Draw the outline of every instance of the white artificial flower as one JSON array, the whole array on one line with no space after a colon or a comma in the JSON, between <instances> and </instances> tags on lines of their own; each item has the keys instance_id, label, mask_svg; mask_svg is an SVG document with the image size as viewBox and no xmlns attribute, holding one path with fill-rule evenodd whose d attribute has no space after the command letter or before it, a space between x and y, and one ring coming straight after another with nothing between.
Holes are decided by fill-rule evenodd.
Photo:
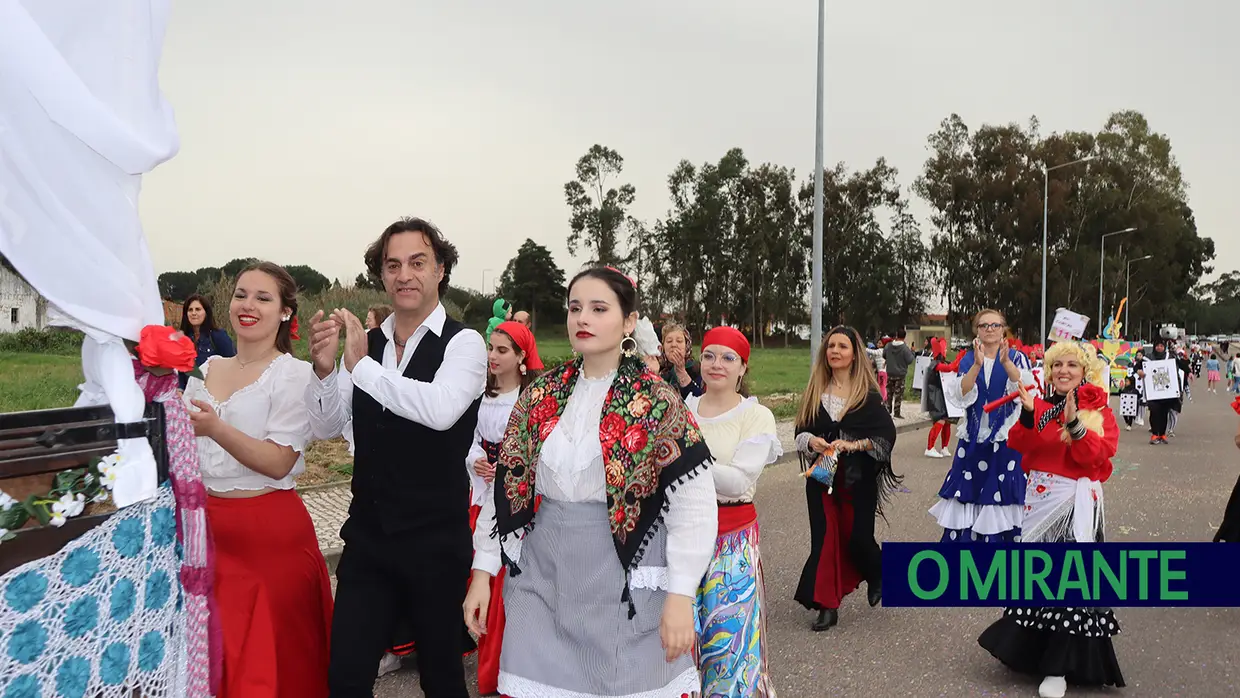
<instances>
[{"instance_id":1,"label":"white artificial flower","mask_svg":"<svg viewBox=\"0 0 1240 698\"><path fill-rule=\"evenodd\" d=\"M95 494L91 501L95 503L99 503L106 502L108 498L108 494L107 491L102 490Z\"/></svg>"},{"instance_id":2,"label":"white artificial flower","mask_svg":"<svg viewBox=\"0 0 1240 698\"><path fill-rule=\"evenodd\" d=\"M110 468L114 468L119 466L121 462L121 457L118 453L114 453L102 458L100 464L99 468L102 472L105 467Z\"/></svg>"},{"instance_id":3,"label":"white artificial flower","mask_svg":"<svg viewBox=\"0 0 1240 698\"><path fill-rule=\"evenodd\" d=\"M85 500L84 495L80 494L75 495L71 494L65 494L57 502L53 503L53 512L61 515L66 518L76 516L82 513L85 505Z\"/></svg>"},{"instance_id":4,"label":"white artificial flower","mask_svg":"<svg viewBox=\"0 0 1240 698\"><path fill-rule=\"evenodd\" d=\"M0 510L5 511L9 511L18 502L16 500L6 493L0 490Z\"/></svg>"},{"instance_id":5,"label":"white artificial flower","mask_svg":"<svg viewBox=\"0 0 1240 698\"><path fill-rule=\"evenodd\" d=\"M66 517L61 513L57 512L53 512L49 523L55 527L60 527L64 525L66 521Z\"/></svg>"}]
</instances>

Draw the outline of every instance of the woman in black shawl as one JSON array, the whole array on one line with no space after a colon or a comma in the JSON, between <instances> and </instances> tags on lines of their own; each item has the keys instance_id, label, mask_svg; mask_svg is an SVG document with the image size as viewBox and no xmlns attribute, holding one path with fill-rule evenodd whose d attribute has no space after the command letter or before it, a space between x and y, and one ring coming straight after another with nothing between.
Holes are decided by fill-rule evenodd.
<instances>
[{"instance_id":1,"label":"woman in black shawl","mask_svg":"<svg viewBox=\"0 0 1240 698\"><path fill-rule=\"evenodd\" d=\"M806 492L810 523L811 547L794 599L819 614L811 627L816 631L825 631L837 623L840 601L866 580L870 606L876 606L881 601L882 585L881 549L874 536L876 515L881 515L883 505L903 478L894 474L890 458L897 434L890 414L884 409L875 374L866 359L860 336L851 327L837 326L828 333L815 360L809 384L804 393L797 420L796 439L803 470L809 470L822 454L832 453L839 459L831 487L807 476Z\"/></svg>"}]
</instances>

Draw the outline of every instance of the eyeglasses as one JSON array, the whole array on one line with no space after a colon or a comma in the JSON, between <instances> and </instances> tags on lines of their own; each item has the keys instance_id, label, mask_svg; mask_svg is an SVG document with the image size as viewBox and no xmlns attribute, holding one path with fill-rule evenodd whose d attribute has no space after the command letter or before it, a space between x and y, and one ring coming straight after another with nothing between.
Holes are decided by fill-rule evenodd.
<instances>
[{"instance_id":1,"label":"eyeglasses","mask_svg":"<svg viewBox=\"0 0 1240 698\"><path fill-rule=\"evenodd\" d=\"M718 359L729 365L734 364L741 361L740 357L734 353L728 352L717 354L709 351L705 351L700 356L702 364L712 363Z\"/></svg>"},{"instance_id":2,"label":"eyeglasses","mask_svg":"<svg viewBox=\"0 0 1240 698\"><path fill-rule=\"evenodd\" d=\"M1006 326L1002 323L992 322L994 323L988 323L978 324L976 327L981 330L995 330L1002 329Z\"/></svg>"}]
</instances>

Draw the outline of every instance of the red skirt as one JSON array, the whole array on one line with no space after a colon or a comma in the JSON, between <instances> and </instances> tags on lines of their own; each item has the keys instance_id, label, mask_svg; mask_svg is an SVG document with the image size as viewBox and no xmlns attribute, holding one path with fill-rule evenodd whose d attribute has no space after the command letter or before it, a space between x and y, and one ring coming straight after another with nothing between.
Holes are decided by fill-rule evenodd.
<instances>
[{"instance_id":1,"label":"red skirt","mask_svg":"<svg viewBox=\"0 0 1240 698\"><path fill-rule=\"evenodd\" d=\"M811 534L811 554L804 567L794 599L811 610L838 609L843 598L860 586L863 576L852 560L848 548L854 520L851 492L846 488L837 487L832 493L815 481L809 479L807 486Z\"/></svg>"},{"instance_id":2,"label":"red skirt","mask_svg":"<svg viewBox=\"0 0 1240 698\"><path fill-rule=\"evenodd\" d=\"M307 509L296 491L282 490L251 498L207 497L208 526L215 546L215 594L223 638L223 675L219 698L324 698L328 695L327 672L333 599L328 571Z\"/></svg>"}]
</instances>

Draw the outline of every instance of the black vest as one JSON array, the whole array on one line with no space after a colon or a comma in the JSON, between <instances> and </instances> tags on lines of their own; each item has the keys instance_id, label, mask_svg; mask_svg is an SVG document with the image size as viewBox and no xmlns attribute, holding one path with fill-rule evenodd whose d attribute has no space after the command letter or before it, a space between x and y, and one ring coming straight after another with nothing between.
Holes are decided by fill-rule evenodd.
<instances>
[{"instance_id":1,"label":"black vest","mask_svg":"<svg viewBox=\"0 0 1240 698\"><path fill-rule=\"evenodd\" d=\"M355 386L352 399L352 410L355 450L350 519L369 529L393 533L436 527L469 527L470 482L464 464L473 441L481 395L447 431L438 431L403 418L384 408L368 394ZM416 381L431 382L442 362L448 342L465 326L448 317L439 336L429 330L425 333L411 356L403 375ZM381 363L388 340L380 328L368 332L368 356Z\"/></svg>"}]
</instances>

